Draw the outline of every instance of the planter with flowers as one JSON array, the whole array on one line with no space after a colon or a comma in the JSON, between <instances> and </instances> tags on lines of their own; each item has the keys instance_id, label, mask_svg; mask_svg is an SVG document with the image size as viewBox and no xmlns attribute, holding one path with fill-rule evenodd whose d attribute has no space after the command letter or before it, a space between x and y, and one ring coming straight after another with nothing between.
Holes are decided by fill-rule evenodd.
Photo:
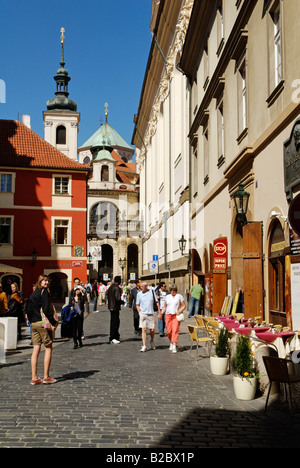
<instances>
[{"instance_id":1,"label":"planter with flowers","mask_svg":"<svg viewBox=\"0 0 300 468\"><path fill-rule=\"evenodd\" d=\"M250 400L254 399L256 393L257 383L257 376L253 370L253 361L251 352L250 341L249 336L239 335L237 344L235 360L235 368L237 373L233 376L234 390L236 398L240 400Z\"/></svg>"},{"instance_id":2,"label":"planter with flowers","mask_svg":"<svg viewBox=\"0 0 300 468\"><path fill-rule=\"evenodd\" d=\"M225 375L228 369L229 355L228 357L229 351L228 339L229 337L229 331L225 327L220 330L218 335L215 347L215 355L210 355L210 365L211 371L213 375Z\"/></svg>"}]
</instances>

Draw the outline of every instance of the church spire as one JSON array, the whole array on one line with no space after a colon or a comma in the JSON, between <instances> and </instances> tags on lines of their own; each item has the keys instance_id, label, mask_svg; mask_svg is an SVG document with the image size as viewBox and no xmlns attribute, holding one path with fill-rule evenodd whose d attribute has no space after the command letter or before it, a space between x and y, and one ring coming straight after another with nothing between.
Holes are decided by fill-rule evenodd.
<instances>
[{"instance_id":1,"label":"church spire","mask_svg":"<svg viewBox=\"0 0 300 468\"><path fill-rule=\"evenodd\" d=\"M64 56L64 41L65 37L64 35L65 29L62 27L60 31L61 33L61 37L62 51L61 60L60 64L63 69L65 65Z\"/></svg>"},{"instance_id":2,"label":"church spire","mask_svg":"<svg viewBox=\"0 0 300 468\"><path fill-rule=\"evenodd\" d=\"M65 67L64 50L65 33L65 29L63 27L60 29L61 35L61 48L62 46L60 66L54 79L56 82L56 87L55 98L47 102L47 110L62 110L77 111L77 103L69 99L68 84L71 79L69 76L68 71Z\"/></svg>"}]
</instances>

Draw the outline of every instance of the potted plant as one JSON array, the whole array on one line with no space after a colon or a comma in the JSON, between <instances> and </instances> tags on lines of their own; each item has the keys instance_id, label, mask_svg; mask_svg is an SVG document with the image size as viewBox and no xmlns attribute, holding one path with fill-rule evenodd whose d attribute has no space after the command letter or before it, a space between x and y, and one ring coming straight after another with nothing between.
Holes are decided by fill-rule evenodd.
<instances>
[{"instance_id":1,"label":"potted plant","mask_svg":"<svg viewBox=\"0 0 300 468\"><path fill-rule=\"evenodd\" d=\"M210 365L211 371L213 375L223 375L227 374L229 357L228 355L229 349L228 341L229 335L229 331L225 327L220 330L215 346L215 354L210 356Z\"/></svg>"},{"instance_id":2,"label":"potted plant","mask_svg":"<svg viewBox=\"0 0 300 468\"><path fill-rule=\"evenodd\" d=\"M254 399L256 391L257 383L257 377L253 371L253 361L251 352L250 341L249 336L239 335L237 343L236 353L235 360L235 364L236 374L233 375L234 390L236 398L240 400L250 400Z\"/></svg>"}]
</instances>

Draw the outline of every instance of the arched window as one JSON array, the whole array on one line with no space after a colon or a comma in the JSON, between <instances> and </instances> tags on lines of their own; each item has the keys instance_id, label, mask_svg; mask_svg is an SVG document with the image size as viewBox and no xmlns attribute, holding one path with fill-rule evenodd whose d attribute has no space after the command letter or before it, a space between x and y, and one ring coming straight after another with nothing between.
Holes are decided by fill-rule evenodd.
<instances>
[{"instance_id":1,"label":"arched window","mask_svg":"<svg viewBox=\"0 0 300 468\"><path fill-rule=\"evenodd\" d=\"M95 205L91 208L90 215L90 234L97 234L99 238L107 238L105 237L115 238L116 236L118 224L118 211L117 207L113 204L109 202L100 202Z\"/></svg>"},{"instance_id":2,"label":"arched window","mask_svg":"<svg viewBox=\"0 0 300 468\"><path fill-rule=\"evenodd\" d=\"M59 145L65 145L66 143L66 128L62 125L61 125L57 127L56 132L56 144Z\"/></svg>"},{"instance_id":3,"label":"arched window","mask_svg":"<svg viewBox=\"0 0 300 468\"><path fill-rule=\"evenodd\" d=\"M103 165L101 169L101 181L103 181L104 182L109 181L109 167L107 165Z\"/></svg>"}]
</instances>

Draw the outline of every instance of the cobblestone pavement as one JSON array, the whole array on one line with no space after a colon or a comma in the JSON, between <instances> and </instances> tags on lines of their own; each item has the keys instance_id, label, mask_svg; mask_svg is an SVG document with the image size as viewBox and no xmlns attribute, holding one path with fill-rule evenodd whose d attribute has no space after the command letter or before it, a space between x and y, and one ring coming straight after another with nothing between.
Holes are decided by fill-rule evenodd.
<instances>
[{"instance_id":1,"label":"cobblestone pavement","mask_svg":"<svg viewBox=\"0 0 300 468\"><path fill-rule=\"evenodd\" d=\"M168 339L157 334L155 338L156 350L140 353L141 338L133 333L132 316L128 308L123 308L121 314L121 344L108 344L109 322L109 313L104 305L98 313L90 313L84 323L85 337L82 348L74 350L72 341L58 338L55 344L50 375L59 381L54 385L31 386L30 358L31 348L28 337L20 342L16 353L9 354L0 366L0 448L34 448L38 447L71 448L105 448L115 452L119 449L143 449L194 450L198 448L261 448L298 447L300 419L300 408L298 403L292 419L285 403L271 402L268 411L264 413L265 397L259 397L252 401L241 402L234 397L231 375L219 377L211 375L206 350L202 349L197 364L195 348L190 355L190 343L186 325L188 320L181 324L179 353L173 355L169 350ZM41 354L39 364L40 377L43 373L43 355Z\"/></svg>"}]
</instances>

